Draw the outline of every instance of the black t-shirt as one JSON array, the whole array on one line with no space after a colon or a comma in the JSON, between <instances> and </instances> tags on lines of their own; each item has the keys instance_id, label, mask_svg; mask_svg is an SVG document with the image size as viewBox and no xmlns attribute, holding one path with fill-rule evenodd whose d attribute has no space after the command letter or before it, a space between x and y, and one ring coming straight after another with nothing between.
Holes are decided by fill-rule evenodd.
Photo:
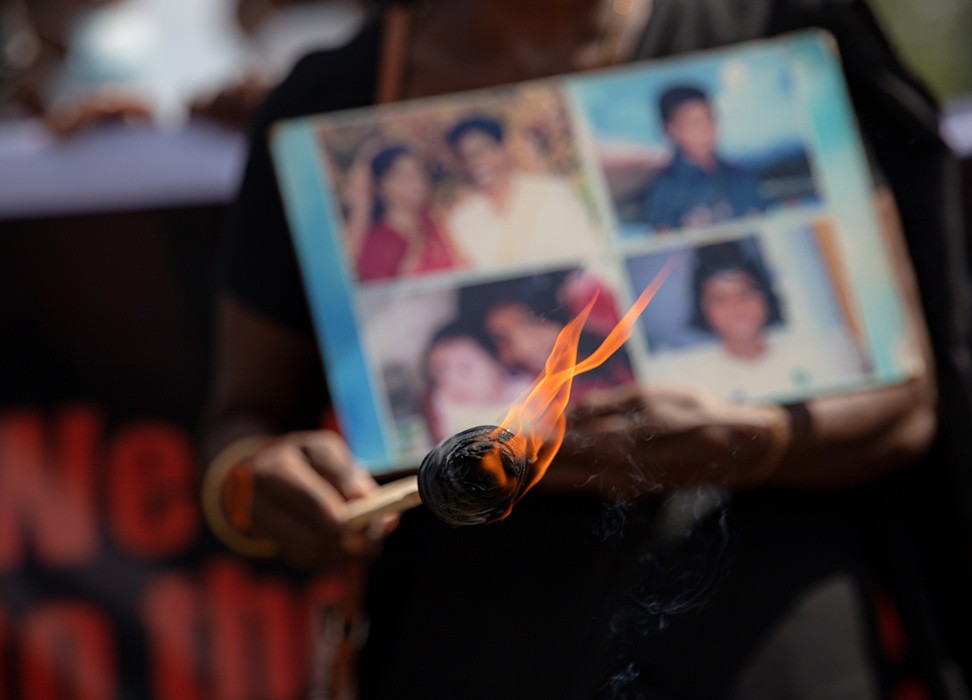
<instances>
[{"instance_id":1,"label":"black t-shirt","mask_svg":"<svg viewBox=\"0 0 972 700\"><path fill-rule=\"evenodd\" d=\"M377 66L377 47L380 37L380 24L373 20L347 45L336 50L313 53L299 61L285 81L271 94L258 111L251 130L251 146L240 190L230 213L222 254L221 284L237 297L275 320L304 333L312 333L307 305L269 152L268 133L274 123L282 119L369 105L373 99Z\"/></svg>"},{"instance_id":2,"label":"black t-shirt","mask_svg":"<svg viewBox=\"0 0 972 700\"><path fill-rule=\"evenodd\" d=\"M607 505L585 495L549 495L534 489L507 520L491 526L451 529L419 509L407 513L371 571L368 608L372 618L369 642L362 659L360 681L363 698L549 698L644 697L720 698L766 631L810 585L837 571L850 572L867 588L873 568L900 599L908 622L909 596L921 600L920 583L894 573L916 562L899 542L889 546L888 523L901 524L902 493L915 497L915 483L907 482L833 495L762 490L734 496L673 553L658 552L651 544L653 504L631 508ZM960 364L968 337L957 312L965 302L966 280L953 257L962 243L943 185L950 176L930 101L898 65L866 8L858 2L679 0L654 0L651 21L637 52L642 59L701 49L813 26L829 29L838 40L861 125L898 198L943 378L943 401L968 424L968 378ZM381 24L371 21L348 46L307 56L266 102L254 125L252 150L226 242L224 283L228 291L261 312L298 331L311 334L307 307L267 148L267 130L278 119L370 104L374 92ZM943 432L938 455L942 464L957 463L962 423ZM908 630L934 644L934 628L917 621Z\"/></svg>"}]
</instances>

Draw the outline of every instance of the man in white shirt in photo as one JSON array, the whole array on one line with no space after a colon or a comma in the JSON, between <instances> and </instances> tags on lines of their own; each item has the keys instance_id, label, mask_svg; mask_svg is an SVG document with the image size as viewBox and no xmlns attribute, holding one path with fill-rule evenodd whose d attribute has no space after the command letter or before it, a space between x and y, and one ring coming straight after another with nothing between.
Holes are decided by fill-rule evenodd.
<instances>
[{"instance_id":1,"label":"man in white shirt in photo","mask_svg":"<svg viewBox=\"0 0 972 700\"><path fill-rule=\"evenodd\" d=\"M504 126L493 117L477 116L459 121L447 134L447 141L463 167L470 190L459 197L448 215L448 227L456 243L471 264L477 267L489 267L514 263L534 263L551 260L582 259L597 250L599 234L592 217L575 186L566 178L549 173L526 172L517 168L506 149Z\"/></svg>"}]
</instances>

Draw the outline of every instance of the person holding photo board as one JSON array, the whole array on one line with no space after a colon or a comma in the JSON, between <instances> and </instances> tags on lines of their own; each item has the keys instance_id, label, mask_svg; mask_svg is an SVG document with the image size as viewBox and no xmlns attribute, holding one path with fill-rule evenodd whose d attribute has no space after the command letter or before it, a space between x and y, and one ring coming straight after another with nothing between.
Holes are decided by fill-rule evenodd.
<instances>
[{"instance_id":1,"label":"person holding photo board","mask_svg":"<svg viewBox=\"0 0 972 700\"><path fill-rule=\"evenodd\" d=\"M937 698L961 687L961 679L942 671L959 647L947 648L936 622L944 611L954 624L968 615L934 608L903 539L891 542L881 524L913 534L894 506L904 492L919 512L931 486L959 479L968 459L969 402L967 284L952 198L952 165L935 129L933 106L894 55L862 2L674 0L607 2L571 0L457 0L380 8L353 41L339 50L308 55L264 105L254 126L252 148L227 243L205 446L214 459L203 489L224 503L226 479L244 468L255 475L252 507L228 524L220 507L206 513L231 547L253 555L280 555L296 566L332 566L371 554L366 610L371 625L357 673L361 698L596 698L766 698L874 697L887 696L895 680L874 628L873 588L888 590L909 636L912 670ZM376 489L375 479L356 465L340 435L317 429L327 394L267 146L268 130L276 120L391 100L441 94L721 46L807 27L830 29L840 47L856 108L886 183L875 197L887 219L887 243L905 300L916 361L908 381L784 406L732 404L706 392L679 386L628 386L588 396L571 412L566 441L547 475L507 520L493 526L451 530L419 508L383 525L384 543L341 526L347 500ZM715 485L734 494L699 522L661 532L678 515L663 507L670 495ZM968 580L968 554L959 553L952 585ZM895 224L892 191L898 198L906 236ZM949 530L951 541L967 542L968 531Z\"/></svg>"}]
</instances>

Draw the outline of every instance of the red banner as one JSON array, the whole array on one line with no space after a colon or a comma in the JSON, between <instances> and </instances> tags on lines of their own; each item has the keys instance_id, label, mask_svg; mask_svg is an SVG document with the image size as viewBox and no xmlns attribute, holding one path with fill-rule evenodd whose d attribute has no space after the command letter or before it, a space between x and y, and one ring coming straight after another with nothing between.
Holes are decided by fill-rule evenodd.
<instances>
[{"instance_id":1,"label":"red banner","mask_svg":"<svg viewBox=\"0 0 972 700\"><path fill-rule=\"evenodd\" d=\"M130 698L242 700L303 698L331 681L332 664L320 633L322 619L341 604L343 582L336 574L298 573L272 562L252 562L228 553L206 530L199 507L200 467L196 434L206 384L212 269L220 209L193 210L4 223L0 256L5 261L0 290L0 323L5 330L0 375L0 700L106 700Z\"/></svg>"}]
</instances>

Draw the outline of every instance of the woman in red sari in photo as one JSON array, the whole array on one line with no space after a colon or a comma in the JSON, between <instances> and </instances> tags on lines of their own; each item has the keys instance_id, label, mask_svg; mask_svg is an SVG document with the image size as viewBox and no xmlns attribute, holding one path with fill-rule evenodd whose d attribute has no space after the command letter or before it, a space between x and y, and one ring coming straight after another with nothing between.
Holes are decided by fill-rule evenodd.
<instances>
[{"instance_id":1,"label":"woman in red sari in photo","mask_svg":"<svg viewBox=\"0 0 972 700\"><path fill-rule=\"evenodd\" d=\"M352 211L348 220L361 219L363 214L370 217L356 256L356 269L360 281L365 282L414 275L457 267L461 262L446 233L430 212L432 185L427 169L419 156L404 145L391 145L380 150L370 161L367 172L370 177L370 212ZM352 199L351 207L361 209L365 198L359 196Z\"/></svg>"}]
</instances>

